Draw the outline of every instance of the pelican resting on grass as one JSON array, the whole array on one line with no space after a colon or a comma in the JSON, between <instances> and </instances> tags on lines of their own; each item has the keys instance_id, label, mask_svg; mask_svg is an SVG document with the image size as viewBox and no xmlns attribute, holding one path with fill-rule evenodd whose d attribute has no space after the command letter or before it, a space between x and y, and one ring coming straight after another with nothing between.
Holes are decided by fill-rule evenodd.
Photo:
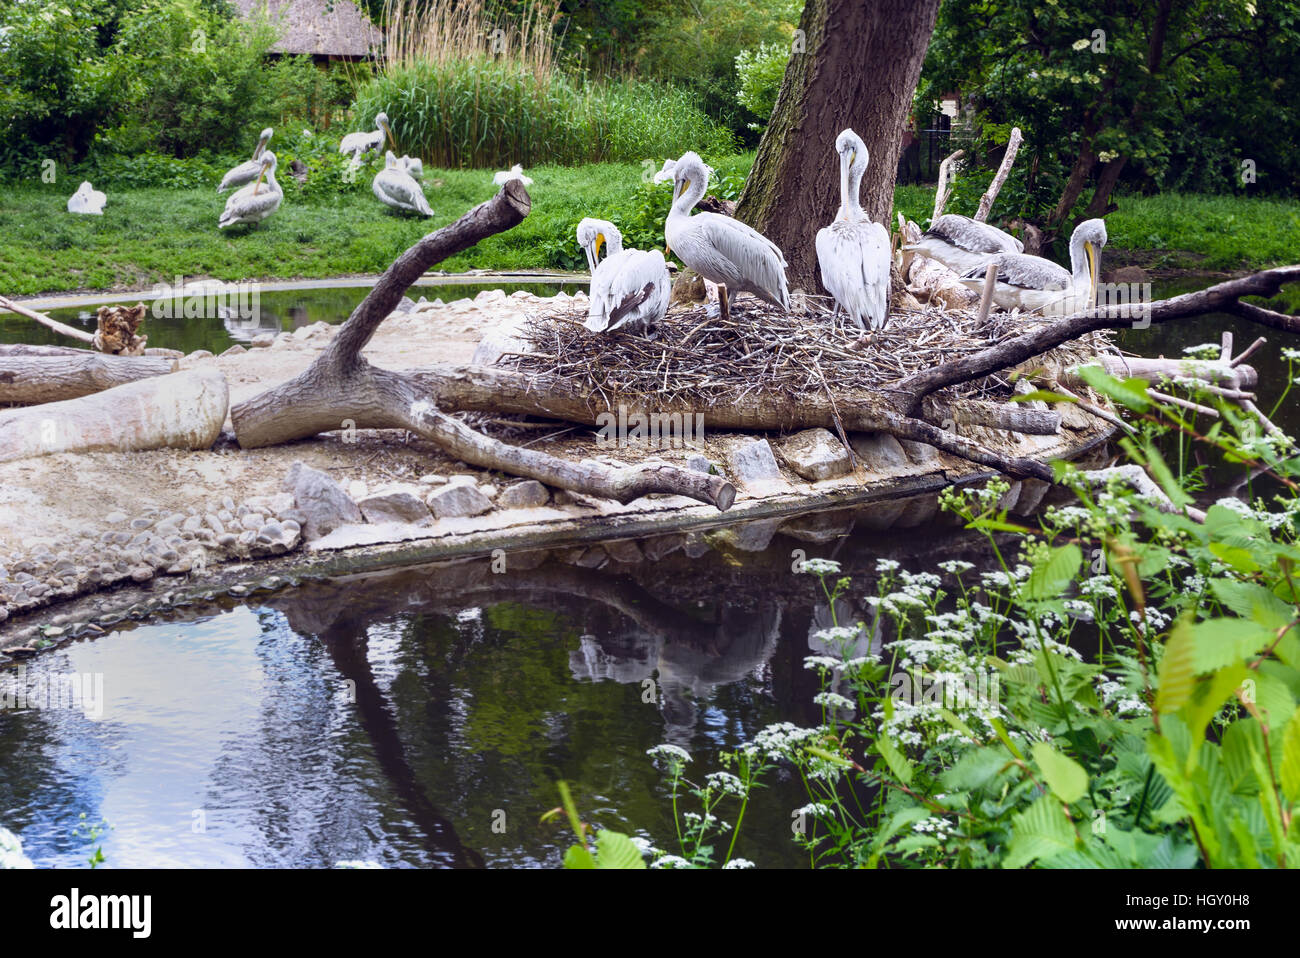
<instances>
[{"instance_id":1,"label":"pelican resting on grass","mask_svg":"<svg viewBox=\"0 0 1300 958\"><path fill-rule=\"evenodd\" d=\"M102 215L104 206L106 202L106 194L101 191L94 190L90 181L83 181L76 192L67 200L67 210L71 213Z\"/></svg>"},{"instance_id":2,"label":"pelican resting on grass","mask_svg":"<svg viewBox=\"0 0 1300 958\"><path fill-rule=\"evenodd\" d=\"M1004 253L1023 253L1023 243L1002 230L983 222L955 214L946 214L937 218L918 243L904 246L903 249L933 258L961 275L973 269L985 266L993 255Z\"/></svg>"},{"instance_id":3,"label":"pelican resting on grass","mask_svg":"<svg viewBox=\"0 0 1300 958\"><path fill-rule=\"evenodd\" d=\"M268 217L278 209L283 199L283 192L274 175L277 165L277 159L274 152L264 151L259 161L261 169L257 178L253 183L238 190L229 197L218 224L221 229L240 223L255 224ZM263 176L267 180L263 186Z\"/></svg>"},{"instance_id":4,"label":"pelican resting on grass","mask_svg":"<svg viewBox=\"0 0 1300 958\"><path fill-rule=\"evenodd\" d=\"M218 188L218 193L253 182L259 175L261 171L260 157L265 150L273 132L272 128L264 128L261 133L258 142L251 159L232 168L225 175Z\"/></svg>"},{"instance_id":5,"label":"pelican resting on grass","mask_svg":"<svg viewBox=\"0 0 1300 958\"><path fill-rule=\"evenodd\" d=\"M372 182L372 190L380 201L393 208L426 216L434 215L420 185L408 170L409 168L399 161L392 151L387 151L385 168L377 173Z\"/></svg>"},{"instance_id":6,"label":"pelican resting on grass","mask_svg":"<svg viewBox=\"0 0 1300 958\"><path fill-rule=\"evenodd\" d=\"M890 282L891 243L888 231L882 224L872 222L860 206L859 197L861 182L870 159L864 141L850 129L845 129L836 140L835 149L839 156L841 203L834 222L817 233L816 250L823 284L836 300L836 315L841 306L860 329L864 329L864 315L874 330L883 328L887 320Z\"/></svg>"},{"instance_id":7,"label":"pelican resting on grass","mask_svg":"<svg viewBox=\"0 0 1300 958\"><path fill-rule=\"evenodd\" d=\"M342 139L339 146L339 152L343 154L350 154L354 162L359 162L360 155L373 150L377 150L382 147L386 137L390 145L396 150L396 144L390 129L387 114L380 111L376 116L375 121L377 129L371 132L358 132L345 135Z\"/></svg>"},{"instance_id":8,"label":"pelican resting on grass","mask_svg":"<svg viewBox=\"0 0 1300 958\"><path fill-rule=\"evenodd\" d=\"M674 201L665 223L666 253L675 250L682 262L706 279L719 284L719 302L722 318L729 318L728 293L749 292L788 311L790 300L785 272L786 263L780 249L751 227L731 217L715 213L691 214L691 210L703 196L707 185L708 169L697 154L688 151L672 167L674 182Z\"/></svg>"},{"instance_id":9,"label":"pelican resting on grass","mask_svg":"<svg viewBox=\"0 0 1300 958\"><path fill-rule=\"evenodd\" d=\"M669 304L671 285L664 255L657 250L644 251L622 248L622 235L612 222L585 217L577 226L577 239L586 254L591 272L588 317L584 326L594 332L610 332L617 330L640 333L648 331L663 319ZM601 262L599 255L602 242L607 246L607 257Z\"/></svg>"},{"instance_id":10,"label":"pelican resting on grass","mask_svg":"<svg viewBox=\"0 0 1300 958\"><path fill-rule=\"evenodd\" d=\"M520 180L525 187L531 186L534 181L523 173L521 164L514 164L509 171L499 171L494 174L493 181L495 185L503 186L510 181L516 179Z\"/></svg>"},{"instance_id":11,"label":"pelican resting on grass","mask_svg":"<svg viewBox=\"0 0 1300 958\"><path fill-rule=\"evenodd\" d=\"M1053 316L1064 316L1093 307L1096 302L1100 251L1108 241L1105 226L1101 218L1081 222L1073 232L1070 242L1071 270L1044 258L1020 253L1003 252L965 273L961 281L977 291L981 289L990 262L996 263L999 274L992 294L995 304L1005 310L1016 309Z\"/></svg>"}]
</instances>

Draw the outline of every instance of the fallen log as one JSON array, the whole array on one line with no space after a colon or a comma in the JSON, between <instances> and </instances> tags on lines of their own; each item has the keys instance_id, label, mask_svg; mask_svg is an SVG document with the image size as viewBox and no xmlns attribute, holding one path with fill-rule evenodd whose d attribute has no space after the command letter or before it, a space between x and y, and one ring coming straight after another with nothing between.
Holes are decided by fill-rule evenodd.
<instances>
[{"instance_id":1,"label":"fallen log","mask_svg":"<svg viewBox=\"0 0 1300 958\"><path fill-rule=\"evenodd\" d=\"M264 446L343 428L346 421L359 428L401 428L430 439L468 463L533 478L564 489L627 502L649 493L680 494L728 510L735 498L735 488L722 477L657 463L618 467L590 461L576 463L490 438L443 413L434 404L439 397L403 374L372 367L360 353L381 323L392 313L409 287L432 265L522 221L531 210L531 200L521 180L509 180L496 195L451 224L425 236L394 262L312 365L298 377L235 406L230 413L238 441L245 448Z\"/></svg>"},{"instance_id":2,"label":"fallen log","mask_svg":"<svg viewBox=\"0 0 1300 958\"><path fill-rule=\"evenodd\" d=\"M33 356L20 358L0 356L0 403L40 404L75 398L103 391L131 382L172 373L179 365L174 359L117 356L76 349L76 355Z\"/></svg>"},{"instance_id":3,"label":"fallen log","mask_svg":"<svg viewBox=\"0 0 1300 958\"><path fill-rule=\"evenodd\" d=\"M19 409L0 411L0 462L65 452L134 451L164 448L204 449L210 447L220 434L229 404L226 378L216 369L186 371L136 381L88 396Z\"/></svg>"}]
</instances>

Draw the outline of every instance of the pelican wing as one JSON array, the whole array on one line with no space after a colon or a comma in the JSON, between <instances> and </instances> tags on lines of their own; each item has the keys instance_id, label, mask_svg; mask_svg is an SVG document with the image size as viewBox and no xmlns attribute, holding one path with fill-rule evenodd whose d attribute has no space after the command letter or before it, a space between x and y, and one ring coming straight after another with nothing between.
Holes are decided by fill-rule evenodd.
<instances>
[{"instance_id":1,"label":"pelican wing","mask_svg":"<svg viewBox=\"0 0 1300 958\"><path fill-rule=\"evenodd\" d=\"M283 193L265 184L255 194L256 183L245 187L233 194L228 200L224 211L219 220L219 229L240 223L256 223L270 215L279 207Z\"/></svg>"},{"instance_id":2,"label":"pelican wing","mask_svg":"<svg viewBox=\"0 0 1300 958\"><path fill-rule=\"evenodd\" d=\"M408 173L398 167L389 167L377 173L372 182L372 189L377 198L389 206L427 216L434 215L420 186Z\"/></svg>"},{"instance_id":3,"label":"pelican wing","mask_svg":"<svg viewBox=\"0 0 1300 958\"><path fill-rule=\"evenodd\" d=\"M657 250L647 251L628 249L612 255L600 263L592 276L587 328L597 332L624 328L637 331L656 325L666 313L671 290L666 264L662 253Z\"/></svg>"},{"instance_id":4,"label":"pelican wing","mask_svg":"<svg viewBox=\"0 0 1300 958\"><path fill-rule=\"evenodd\" d=\"M248 160L234 167L225 174L218 189L219 193L251 183L256 180L261 168L260 162L255 160Z\"/></svg>"},{"instance_id":5,"label":"pelican wing","mask_svg":"<svg viewBox=\"0 0 1300 958\"><path fill-rule=\"evenodd\" d=\"M1047 259L1022 253L1002 253L992 260L998 265L998 283L1027 289L1046 290L1066 290L1072 286L1072 278L1068 270ZM975 268L964 274L963 279L972 280L982 280L987 273L987 264Z\"/></svg>"},{"instance_id":6,"label":"pelican wing","mask_svg":"<svg viewBox=\"0 0 1300 958\"><path fill-rule=\"evenodd\" d=\"M969 252L979 253L1020 252L1024 247L1019 241L1000 229L964 216L953 214L946 214L939 217L922 236L930 238L936 238Z\"/></svg>"},{"instance_id":7,"label":"pelican wing","mask_svg":"<svg viewBox=\"0 0 1300 958\"><path fill-rule=\"evenodd\" d=\"M345 135L341 140L339 148L339 153L358 155L376 149L382 145L384 137L383 130L366 132L358 132Z\"/></svg>"},{"instance_id":8,"label":"pelican wing","mask_svg":"<svg viewBox=\"0 0 1300 958\"><path fill-rule=\"evenodd\" d=\"M725 258L736 278L737 291L746 290L776 305L789 309L789 297L785 272L786 263L782 252L776 245L749 226L731 217L712 213L698 213L690 218L693 231L712 252L709 256Z\"/></svg>"},{"instance_id":9,"label":"pelican wing","mask_svg":"<svg viewBox=\"0 0 1300 958\"><path fill-rule=\"evenodd\" d=\"M817 232L816 249L823 283L849 315L861 328L865 316L874 330L883 327L887 317L890 274L890 242L888 233L881 224L869 222L850 223L838 221Z\"/></svg>"}]
</instances>

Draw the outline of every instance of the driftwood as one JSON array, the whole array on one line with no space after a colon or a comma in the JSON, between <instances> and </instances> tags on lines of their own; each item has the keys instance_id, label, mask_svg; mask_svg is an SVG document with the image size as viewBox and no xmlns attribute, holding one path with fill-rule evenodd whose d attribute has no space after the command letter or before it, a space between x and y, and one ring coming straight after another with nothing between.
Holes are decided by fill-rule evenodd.
<instances>
[{"instance_id":1,"label":"driftwood","mask_svg":"<svg viewBox=\"0 0 1300 958\"><path fill-rule=\"evenodd\" d=\"M981 222L986 222L994 202L1010 172L1023 139L1021 131L1017 126L1012 128L1008 142L1002 161L996 174L989 187L981 198L974 219Z\"/></svg>"},{"instance_id":2,"label":"driftwood","mask_svg":"<svg viewBox=\"0 0 1300 958\"><path fill-rule=\"evenodd\" d=\"M239 443L248 449L344 428L345 421L359 428L403 428L431 440L468 463L533 478L557 487L626 502L649 493L679 494L729 509L735 497L735 488L721 477L653 462L619 468L588 460L577 464L547 454L495 440L448 416L435 405L438 396L403 374L372 367L360 353L382 321L391 314L410 285L434 264L522 221L531 209L531 200L521 180L511 180L493 197L448 226L427 235L394 262L309 369L294 379L233 407L231 416Z\"/></svg>"},{"instance_id":3,"label":"driftwood","mask_svg":"<svg viewBox=\"0 0 1300 958\"><path fill-rule=\"evenodd\" d=\"M177 369L177 361L167 358L114 356L85 350L71 350L71 354L41 355L25 357L13 357L0 354L0 403L40 404L80 397L139 380L169 374Z\"/></svg>"},{"instance_id":4,"label":"driftwood","mask_svg":"<svg viewBox=\"0 0 1300 958\"><path fill-rule=\"evenodd\" d=\"M935 200L931 223L938 219L942 214L948 198L961 161L964 156L964 150L959 149L941 161L939 169Z\"/></svg>"},{"instance_id":5,"label":"driftwood","mask_svg":"<svg viewBox=\"0 0 1300 958\"><path fill-rule=\"evenodd\" d=\"M218 370L194 370L132 382L90 396L0 412L0 462L64 452L129 451L168 448L204 449L212 445L224 424L228 403L228 388L224 377Z\"/></svg>"}]
</instances>

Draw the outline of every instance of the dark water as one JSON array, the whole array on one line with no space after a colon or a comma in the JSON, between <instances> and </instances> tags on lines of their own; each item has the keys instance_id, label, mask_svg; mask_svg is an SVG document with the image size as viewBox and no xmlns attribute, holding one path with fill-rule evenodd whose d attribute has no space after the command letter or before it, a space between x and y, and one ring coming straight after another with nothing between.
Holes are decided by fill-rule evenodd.
<instances>
[{"instance_id":1,"label":"dark water","mask_svg":"<svg viewBox=\"0 0 1300 958\"><path fill-rule=\"evenodd\" d=\"M862 514L841 513L747 526L740 536L690 540L667 556L586 569L569 556L515 555L499 575L487 559L306 585L241 605L214 607L72 643L0 675L0 694L20 681L35 699L47 678L99 676L103 697L0 712L0 821L16 833L36 866L78 867L101 844L107 866L330 866L343 859L372 861L388 866L558 866L571 837L560 825L538 819L558 802L554 781L567 779L588 821L638 834L673 852L671 801L645 750L668 741L692 752L694 779L721 768L716 758L773 722L816 723L815 682L802 659L824 649L809 636L831 622L829 608L814 579L791 572L793 550L840 559L859 587L868 589L878 557L889 555L916 569L946 556L972 558L979 542L948 526L878 535L869 526L927 520L934 503L918 501L901 509L893 503ZM790 812L808 801L800 783L772 777L747 811L736 853L763 866L800 866L806 862L790 839ZM82 815L114 826L91 843L77 827ZM842 599L836 611L842 622L863 619L862 608Z\"/></svg>"},{"instance_id":2,"label":"dark water","mask_svg":"<svg viewBox=\"0 0 1300 958\"><path fill-rule=\"evenodd\" d=\"M369 287L337 287L333 288L259 292L256 310L248 308L235 294L222 316L186 315L183 300L165 311L171 318L155 317L154 302L146 293L125 303L145 302L151 308L142 328L150 347L172 348L188 352L205 349L217 354L238 343L246 343L260 333L288 331L320 321L341 324L369 292ZM548 297L561 290L571 295L586 288L585 284L505 284L498 282L482 284L455 284L413 287L409 295L418 301L421 296L446 302L473 297L484 290L501 289L508 294L521 290ZM35 321L0 310L0 344L21 343L37 345L76 345L69 340ZM46 315L70 326L94 333L97 304L77 308L42 310Z\"/></svg>"}]
</instances>

